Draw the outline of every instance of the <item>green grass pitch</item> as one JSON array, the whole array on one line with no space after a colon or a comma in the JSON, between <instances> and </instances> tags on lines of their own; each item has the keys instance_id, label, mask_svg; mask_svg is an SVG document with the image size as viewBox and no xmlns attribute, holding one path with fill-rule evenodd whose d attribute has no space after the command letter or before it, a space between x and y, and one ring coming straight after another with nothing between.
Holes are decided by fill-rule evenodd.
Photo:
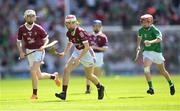
<instances>
[{"instance_id":1,"label":"green grass pitch","mask_svg":"<svg viewBox=\"0 0 180 111\"><path fill-rule=\"evenodd\" d=\"M80 111L89 110L107 111L124 110L132 110L130 111L139 110L143 111L148 110L169 110L180 110L180 75L173 75L172 78L175 84L176 89L176 93L174 96L170 96L168 84L165 79L161 76L157 76L153 75L152 80L153 78L153 83L155 91L155 95L149 95L145 93L148 87L144 76L119 76L101 77L100 79L105 86L106 92L105 96L103 100L97 100L97 93L95 85L91 85L91 94L84 94L85 90L85 81L84 77L75 77L71 76L69 85L68 90L67 100L65 101L59 99L54 96L54 93L61 91L61 88L55 86L54 81L50 80L40 80L38 83L38 94L39 100L29 100L32 93L31 88L31 79L18 79L4 80L0 80L0 111L37 111L41 110L46 111L58 111L62 110L71 111L75 111L82 110Z\"/></svg>"}]
</instances>

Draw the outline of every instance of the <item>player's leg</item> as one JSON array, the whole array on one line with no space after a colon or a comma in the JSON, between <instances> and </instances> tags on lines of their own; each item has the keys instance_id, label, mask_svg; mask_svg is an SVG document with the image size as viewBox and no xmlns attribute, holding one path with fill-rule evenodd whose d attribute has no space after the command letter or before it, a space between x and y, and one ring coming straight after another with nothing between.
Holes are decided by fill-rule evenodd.
<instances>
[{"instance_id":1,"label":"player's leg","mask_svg":"<svg viewBox=\"0 0 180 111\"><path fill-rule=\"evenodd\" d=\"M169 72L166 70L164 63L160 64L157 64L158 70L159 68L160 74L161 74L165 77L169 84L170 90L170 94L173 95L175 94L175 90L174 85L171 80Z\"/></svg>"},{"instance_id":2,"label":"player's leg","mask_svg":"<svg viewBox=\"0 0 180 111\"><path fill-rule=\"evenodd\" d=\"M147 93L153 95L151 94L155 94L154 93L151 77L150 70L151 64L152 66L152 61L150 59L146 58L145 57L143 61L144 65L144 72L146 80L148 84L149 88L147 91Z\"/></svg>"},{"instance_id":3,"label":"player's leg","mask_svg":"<svg viewBox=\"0 0 180 111\"><path fill-rule=\"evenodd\" d=\"M69 77L72 71L76 66L77 68L77 66L73 64L75 58L71 56L69 60L67 62L64 69L64 73L62 78L63 78L62 92L60 93L55 93L55 96L63 100L67 99L66 98L66 94L68 86L69 81Z\"/></svg>"},{"instance_id":4,"label":"player's leg","mask_svg":"<svg viewBox=\"0 0 180 111\"><path fill-rule=\"evenodd\" d=\"M86 91L85 92L86 94L90 94L90 80L86 78Z\"/></svg>"},{"instance_id":5,"label":"player's leg","mask_svg":"<svg viewBox=\"0 0 180 111\"><path fill-rule=\"evenodd\" d=\"M95 74L98 78L101 74L102 76L103 70L101 68L104 62L103 61L103 53L95 53L96 59L95 63L94 64L94 76ZM87 78L86 81L86 92L84 93L89 94L90 92L90 82ZM88 58L89 58L89 57L88 56Z\"/></svg>"},{"instance_id":6,"label":"player's leg","mask_svg":"<svg viewBox=\"0 0 180 111\"><path fill-rule=\"evenodd\" d=\"M33 90L32 94L31 99L38 99L37 92L38 76L37 78L36 71L34 70L34 66L33 65L30 69L31 76L32 80L32 86Z\"/></svg>"},{"instance_id":7,"label":"player's leg","mask_svg":"<svg viewBox=\"0 0 180 111\"><path fill-rule=\"evenodd\" d=\"M31 98L32 99L38 99L37 94L38 87L37 86L38 82L38 78L36 72L36 67L34 63L34 62L36 58L35 53L37 52L34 53L27 56L30 68L30 71L32 79L32 84L33 92ZM26 53L32 52L33 50L26 49Z\"/></svg>"},{"instance_id":8,"label":"player's leg","mask_svg":"<svg viewBox=\"0 0 180 111\"><path fill-rule=\"evenodd\" d=\"M103 99L104 95L104 87L100 82L97 77L93 74L94 70L94 67L92 66L88 67L84 67L86 76L87 80L88 79L93 83L96 85L98 92L98 99Z\"/></svg>"},{"instance_id":9,"label":"player's leg","mask_svg":"<svg viewBox=\"0 0 180 111\"><path fill-rule=\"evenodd\" d=\"M94 76L95 74L98 78L101 74L102 76L104 72L103 71L101 68L102 67L95 67L94 70ZM85 93L88 94L90 94L90 80L86 78L86 89Z\"/></svg>"},{"instance_id":10,"label":"player's leg","mask_svg":"<svg viewBox=\"0 0 180 111\"><path fill-rule=\"evenodd\" d=\"M40 67L42 63L40 62L42 61L37 61L39 62L34 62L36 73L38 77L38 79L50 79L54 80L56 85L59 86L60 86L60 82L58 72L56 72L53 74L48 73L44 72L41 72L41 71Z\"/></svg>"}]
</instances>

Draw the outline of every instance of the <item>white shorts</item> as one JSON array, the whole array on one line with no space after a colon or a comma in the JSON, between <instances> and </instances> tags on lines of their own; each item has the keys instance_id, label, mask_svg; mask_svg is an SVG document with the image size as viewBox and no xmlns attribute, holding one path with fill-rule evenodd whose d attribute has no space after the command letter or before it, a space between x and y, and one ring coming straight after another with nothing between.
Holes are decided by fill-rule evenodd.
<instances>
[{"instance_id":1,"label":"white shorts","mask_svg":"<svg viewBox=\"0 0 180 111\"><path fill-rule=\"evenodd\" d=\"M45 56L45 51L37 51L27 56L30 68L31 67L32 67L33 64L36 60L36 62L41 61L43 61ZM26 53L29 53L33 51L34 50L28 49L26 49Z\"/></svg>"},{"instance_id":2,"label":"white shorts","mask_svg":"<svg viewBox=\"0 0 180 111\"><path fill-rule=\"evenodd\" d=\"M89 50L80 60L80 62L83 66L88 67L94 66L95 61L96 63L94 51L93 50ZM72 54L72 56L73 58L77 58L82 51L82 50L75 49Z\"/></svg>"},{"instance_id":3,"label":"white shorts","mask_svg":"<svg viewBox=\"0 0 180 111\"><path fill-rule=\"evenodd\" d=\"M165 60L162 54L163 53L160 53L152 51L144 51L143 54L143 61L146 57L147 58L153 62L154 63L158 64L162 64Z\"/></svg>"},{"instance_id":4,"label":"white shorts","mask_svg":"<svg viewBox=\"0 0 180 111\"><path fill-rule=\"evenodd\" d=\"M95 53L96 59L95 67L102 67L103 63L104 65L103 58L103 52L97 52L99 53Z\"/></svg>"}]
</instances>

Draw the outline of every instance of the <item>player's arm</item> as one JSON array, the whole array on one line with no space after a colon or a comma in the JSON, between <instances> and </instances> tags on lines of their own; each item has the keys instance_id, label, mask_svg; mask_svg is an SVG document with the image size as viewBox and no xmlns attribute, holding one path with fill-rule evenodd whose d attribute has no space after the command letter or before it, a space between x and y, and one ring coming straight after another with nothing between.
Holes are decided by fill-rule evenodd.
<instances>
[{"instance_id":1,"label":"player's arm","mask_svg":"<svg viewBox=\"0 0 180 111\"><path fill-rule=\"evenodd\" d=\"M140 47L142 39L141 36L138 35L137 40L137 44L136 53L134 61L137 61L138 59L141 47Z\"/></svg>"},{"instance_id":2,"label":"player's arm","mask_svg":"<svg viewBox=\"0 0 180 111\"><path fill-rule=\"evenodd\" d=\"M98 50L104 52L108 49L108 46L99 47L97 46L91 46L93 49Z\"/></svg>"},{"instance_id":3,"label":"player's arm","mask_svg":"<svg viewBox=\"0 0 180 111\"><path fill-rule=\"evenodd\" d=\"M63 52L59 53L56 54L63 58L70 50L73 45L73 43L69 41L66 46Z\"/></svg>"},{"instance_id":4,"label":"player's arm","mask_svg":"<svg viewBox=\"0 0 180 111\"><path fill-rule=\"evenodd\" d=\"M97 46L98 45L93 45L92 48L99 51L104 52L108 49L108 41L106 36L105 35L101 35L98 39L100 40L100 44Z\"/></svg>"},{"instance_id":5,"label":"player's arm","mask_svg":"<svg viewBox=\"0 0 180 111\"><path fill-rule=\"evenodd\" d=\"M22 33L20 29L18 31L18 35L16 44L18 48L18 50L20 54L20 58L24 58L25 56L25 54L23 50L22 43L22 38L23 40L22 35Z\"/></svg>"},{"instance_id":6,"label":"player's arm","mask_svg":"<svg viewBox=\"0 0 180 111\"><path fill-rule=\"evenodd\" d=\"M44 43L43 46L42 45L39 49L40 51L44 50L44 48L49 42L49 37L48 39L49 35L47 35L43 40Z\"/></svg>"},{"instance_id":7,"label":"player's arm","mask_svg":"<svg viewBox=\"0 0 180 111\"><path fill-rule=\"evenodd\" d=\"M141 45L142 38L139 36L137 38L137 46L136 51L141 49L140 45Z\"/></svg>"},{"instance_id":8,"label":"player's arm","mask_svg":"<svg viewBox=\"0 0 180 111\"><path fill-rule=\"evenodd\" d=\"M22 47L22 43L21 40L17 40L17 44L16 42L19 52L21 52L19 53L24 52Z\"/></svg>"},{"instance_id":9,"label":"player's arm","mask_svg":"<svg viewBox=\"0 0 180 111\"><path fill-rule=\"evenodd\" d=\"M24 53L21 40L17 40L17 44L16 42L18 49L18 50L20 54L20 58L24 58L25 57L25 53Z\"/></svg>"},{"instance_id":10,"label":"player's arm","mask_svg":"<svg viewBox=\"0 0 180 111\"><path fill-rule=\"evenodd\" d=\"M158 38L155 39L150 41L144 41L146 42L150 43L148 44L158 43L162 41L162 39L158 37Z\"/></svg>"},{"instance_id":11,"label":"player's arm","mask_svg":"<svg viewBox=\"0 0 180 111\"><path fill-rule=\"evenodd\" d=\"M68 42L68 43L64 51L65 56L70 50L73 45L73 43L72 42Z\"/></svg>"},{"instance_id":12,"label":"player's arm","mask_svg":"<svg viewBox=\"0 0 180 111\"><path fill-rule=\"evenodd\" d=\"M44 41L44 45L42 46L46 46L49 42L49 37L48 39L49 35L47 35L47 37L42 41Z\"/></svg>"},{"instance_id":13,"label":"player's arm","mask_svg":"<svg viewBox=\"0 0 180 111\"><path fill-rule=\"evenodd\" d=\"M87 53L90 48L88 40L84 41L83 40L84 47L83 51L80 53L77 59L79 60Z\"/></svg>"},{"instance_id":14,"label":"player's arm","mask_svg":"<svg viewBox=\"0 0 180 111\"><path fill-rule=\"evenodd\" d=\"M156 39L148 41L147 40L145 41L144 42L145 45L148 45L161 42L162 40L162 36L161 32L157 29L155 28L153 31L154 36L156 36Z\"/></svg>"}]
</instances>

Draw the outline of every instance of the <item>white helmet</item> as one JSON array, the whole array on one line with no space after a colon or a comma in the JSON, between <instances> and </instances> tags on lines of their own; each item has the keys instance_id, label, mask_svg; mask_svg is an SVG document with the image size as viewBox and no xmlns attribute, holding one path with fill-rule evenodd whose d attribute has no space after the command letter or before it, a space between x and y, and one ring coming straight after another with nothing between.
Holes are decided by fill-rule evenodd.
<instances>
[{"instance_id":1,"label":"white helmet","mask_svg":"<svg viewBox=\"0 0 180 111\"><path fill-rule=\"evenodd\" d=\"M29 9L24 12L24 17L26 17L28 15L35 15L36 17L36 12L33 10Z\"/></svg>"},{"instance_id":2,"label":"white helmet","mask_svg":"<svg viewBox=\"0 0 180 111\"><path fill-rule=\"evenodd\" d=\"M75 15L67 15L65 18L65 22L76 22L77 20Z\"/></svg>"}]
</instances>

